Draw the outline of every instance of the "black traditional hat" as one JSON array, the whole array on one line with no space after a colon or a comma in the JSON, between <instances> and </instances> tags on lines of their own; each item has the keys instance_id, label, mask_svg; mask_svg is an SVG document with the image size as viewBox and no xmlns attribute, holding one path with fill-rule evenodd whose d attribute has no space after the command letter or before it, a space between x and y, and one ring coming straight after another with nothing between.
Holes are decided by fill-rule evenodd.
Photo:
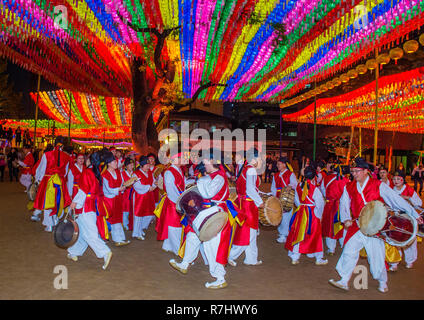
<instances>
[{"instance_id":1,"label":"black traditional hat","mask_svg":"<svg viewBox=\"0 0 424 320\"><path fill-rule=\"evenodd\" d=\"M124 163L124 167L128 166L130 163L134 163L134 160L128 157L126 159L125 157Z\"/></svg>"},{"instance_id":2,"label":"black traditional hat","mask_svg":"<svg viewBox=\"0 0 424 320\"><path fill-rule=\"evenodd\" d=\"M293 172L293 169L288 158L289 157L282 156L284 157L279 157L278 162L281 162L285 164L289 171Z\"/></svg>"},{"instance_id":3,"label":"black traditional hat","mask_svg":"<svg viewBox=\"0 0 424 320\"><path fill-rule=\"evenodd\" d=\"M102 161L106 166L109 162L110 163L116 159L112 152L107 149L103 149L102 151L101 149L102 155Z\"/></svg>"},{"instance_id":4,"label":"black traditional hat","mask_svg":"<svg viewBox=\"0 0 424 320\"><path fill-rule=\"evenodd\" d=\"M369 164L366 160L361 157L358 157L354 159L353 160L350 167L353 168L359 168L366 169L370 169L370 165Z\"/></svg>"},{"instance_id":5,"label":"black traditional hat","mask_svg":"<svg viewBox=\"0 0 424 320\"><path fill-rule=\"evenodd\" d=\"M316 169L312 166L308 166L304 168L304 177L309 180L313 180L311 179L315 178L316 174Z\"/></svg>"},{"instance_id":6,"label":"black traditional hat","mask_svg":"<svg viewBox=\"0 0 424 320\"><path fill-rule=\"evenodd\" d=\"M149 156L146 156L142 155L139 160L140 167L141 166L145 166L143 165L149 164L148 157Z\"/></svg>"},{"instance_id":7,"label":"black traditional hat","mask_svg":"<svg viewBox=\"0 0 424 320\"><path fill-rule=\"evenodd\" d=\"M54 141L55 146L59 144L64 145L65 145L67 140L66 139L65 137L61 136L57 136L55 139L55 143Z\"/></svg>"}]
</instances>

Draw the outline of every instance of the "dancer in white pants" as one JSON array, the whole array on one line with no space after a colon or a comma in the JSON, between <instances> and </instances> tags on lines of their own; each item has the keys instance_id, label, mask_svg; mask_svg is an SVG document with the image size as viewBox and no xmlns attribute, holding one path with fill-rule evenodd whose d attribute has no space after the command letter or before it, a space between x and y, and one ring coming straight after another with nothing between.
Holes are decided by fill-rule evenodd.
<instances>
[{"instance_id":1,"label":"dancer in white pants","mask_svg":"<svg viewBox=\"0 0 424 320\"><path fill-rule=\"evenodd\" d=\"M359 258L359 251L365 247L372 276L379 282L378 290L383 293L388 291L387 278L387 272L385 266L385 248L383 240L378 238L365 236L359 229L357 220L363 207L368 203L375 200L382 200L393 209L403 211L417 219L420 218L415 211L406 201L398 195L386 184L382 183L378 180L370 178L368 174L369 166L367 162L362 158L356 158L351 166L351 170L354 180L346 185L340 201L340 212L341 220L347 230L343 251L341 256L336 266L337 271L341 277L340 281L329 280L330 284L341 289L348 290L348 283Z\"/></svg>"},{"instance_id":2,"label":"dancer in white pants","mask_svg":"<svg viewBox=\"0 0 424 320\"><path fill-rule=\"evenodd\" d=\"M102 267L104 270L108 267L113 253L101 238L97 224L97 219L103 219L103 217L98 217L97 215L98 201L100 193L100 185L101 177L98 168L101 161L101 153L95 152L87 162L87 167L93 162L93 167L86 170L83 173L80 180L79 189L70 206L70 209L83 209L81 214L78 214L76 219L79 229L79 236L77 242L68 249L68 258L74 261L78 261L78 256L82 256L89 246L94 252L98 258L104 258L104 263Z\"/></svg>"},{"instance_id":3,"label":"dancer in white pants","mask_svg":"<svg viewBox=\"0 0 424 320\"><path fill-rule=\"evenodd\" d=\"M291 166L287 157L280 157L277 162L277 168L279 172L273 176L271 187L271 192L274 197L280 198L282 189L288 186L295 190L298 182ZM289 232L289 226L291 218L293 213L293 209L283 213L281 222L277 229L279 236L276 241L280 243L285 243Z\"/></svg>"},{"instance_id":4,"label":"dancer in white pants","mask_svg":"<svg viewBox=\"0 0 424 320\"><path fill-rule=\"evenodd\" d=\"M405 175L400 171L396 171L392 179L394 185L393 190L404 199L409 201L414 207L422 207L422 200L414 190L413 188L406 184L405 179ZM413 263L417 260L418 255L417 246L417 239L415 238L413 242L408 246L404 248L398 248L399 253L402 258L402 250L403 250L406 267L409 269L413 267ZM398 266L399 262L389 262L390 266L390 271L396 271Z\"/></svg>"},{"instance_id":5,"label":"dancer in white pants","mask_svg":"<svg viewBox=\"0 0 424 320\"><path fill-rule=\"evenodd\" d=\"M220 232L210 240L201 243L196 234L190 226L185 227L190 229L186 237L185 255L182 262L178 263L172 258L169 262L172 267L184 274L187 273L187 269L191 262L197 257L199 250L203 247L206 258L204 263L209 265L209 269L210 275L217 279L213 282L209 282L205 283L205 287L211 289L219 289L227 286L225 279L226 271L225 271L231 239L231 224L228 219L226 224ZM210 158L201 160L208 174L198 179L197 183L198 191L206 202L211 201L212 206L200 212L204 214L206 210L214 211L218 209L228 213L228 210L225 203L229 196L228 180L224 171L220 170L220 166L212 162Z\"/></svg>"},{"instance_id":6,"label":"dancer in white pants","mask_svg":"<svg viewBox=\"0 0 424 320\"><path fill-rule=\"evenodd\" d=\"M155 202L154 194L153 192L157 187L154 181L153 173L150 170L150 165L146 156L142 156L139 161L140 167L135 173L139 180L133 184L134 192L132 196L131 203L133 210L133 231L132 236L139 240L144 240L145 232L151 222L154 218Z\"/></svg>"}]
</instances>

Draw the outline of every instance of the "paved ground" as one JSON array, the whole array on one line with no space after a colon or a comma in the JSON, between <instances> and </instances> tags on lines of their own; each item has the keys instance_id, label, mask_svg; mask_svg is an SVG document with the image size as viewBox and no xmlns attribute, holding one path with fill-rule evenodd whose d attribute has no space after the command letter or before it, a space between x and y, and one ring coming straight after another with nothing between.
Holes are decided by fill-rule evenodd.
<instances>
[{"instance_id":1,"label":"paved ground","mask_svg":"<svg viewBox=\"0 0 424 320\"><path fill-rule=\"evenodd\" d=\"M110 267L106 272L101 269L103 261L96 258L90 248L76 263L66 259L66 251L55 246L51 234L44 231L41 223L31 222L26 207L27 197L19 183L1 182L0 187L0 299L39 299L43 300L56 299L144 299L212 300L231 299L261 300L306 299L368 300L373 299L424 299L424 259L423 244L419 244L419 257L413 269L407 270L402 263L398 272L389 274L389 293L383 294L376 291L378 283L369 275L368 290L357 290L352 287L349 292L344 292L330 286L327 282L330 278L337 277L335 268L340 252L339 248L336 256L328 257L329 262L328 266L315 266L312 260L302 256L300 265L292 266L285 250L281 244L276 243L276 228L262 228L258 239L259 255L264 264L256 267L242 265L242 256L237 267L226 266L228 288L216 291L205 289L204 282L212 280L200 257L185 276L180 274L169 266L168 261L174 256L161 250L161 242L156 241L153 225L149 228L146 241L134 240L130 245L118 248L109 243L114 255ZM54 268L61 265L66 266L68 274L68 290L58 290L54 288L55 277ZM366 260L361 259L359 263L368 266Z\"/></svg>"}]
</instances>

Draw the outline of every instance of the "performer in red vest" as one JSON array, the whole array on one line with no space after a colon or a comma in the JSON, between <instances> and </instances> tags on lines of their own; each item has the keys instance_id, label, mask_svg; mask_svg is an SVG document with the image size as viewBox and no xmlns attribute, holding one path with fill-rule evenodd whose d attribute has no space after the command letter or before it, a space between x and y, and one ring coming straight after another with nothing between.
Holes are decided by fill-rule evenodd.
<instances>
[{"instance_id":1,"label":"performer in red vest","mask_svg":"<svg viewBox=\"0 0 424 320\"><path fill-rule=\"evenodd\" d=\"M24 161L18 160L18 164L21 166L21 170L20 183L26 188L25 192L27 192L30 185L31 185L32 181L32 176L31 172L35 162L33 156L31 152L31 146L27 145L26 144L23 148L24 156Z\"/></svg>"},{"instance_id":2,"label":"performer in red vest","mask_svg":"<svg viewBox=\"0 0 424 320\"><path fill-rule=\"evenodd\" d=\"M152 174L153 174L157 167L156 164L156 156L152 153L151 153L147 155L150 166L150 170ZM159 188L155 188L153 191L154 198L155 202L155 207L158 203L160 198L160 193Z\"/></svg>"},{"instance_id":3,"label":"performer in red vest","mask_svg":"<svg viewBox=\"0 0 424 320\"><path fill-rule=\"evenodd\" d=\"M360 250L365 247L372 276L379 282L378 290L383 293L388 291L387 278L387 273L385 265L385 245L383 240L377 237L370 237L365 235L361 232L357 221L364 206L371 201L378 200L384 202L393 209L403 211L422 222L422 220L412 207L408 203L386 184L380 182L379 180L371 178L368 173L369 165L364 159L357 157L352 163L350 171L355 181L349 182L345 187L340 202L340 212L341 220L347 230L344 242L343 251L336 266L337 271L342 278L337 281L333 279L328 280L331 285L344 290L348 290L348 284L358 260Z\"/></svg>"},{"instance_id":4,"label":"performer in red vest","mask_svg":"<svg viewBox=\"0 0 424 320\"><path fill-rule=\"evenodd\" d=\"M126 239L122 223L123 222L122 199L122 194L125 189L123 183L121 174L117 168L117 160L110 151L104 150L103 158L104 164L108 168L102 172L102 181L104 198L104 202L107 212L107 221L110 225L111 229L112 240L114 241L116 246L121 246L129 244L131 242L126 240Z\"/></svg>"},{"instance_id":5,"label":"performer in red vest","mask_svg":"<svg viewBox=\"0 0 424 320\"><path fill-rule=\"evenodd\" d=\"M406 184L405 174L401 171L396 171L394 174L392 184L393 182L393 190L399 195L406 200L409 201L412 206L419 208L422 206L422 201L421 199L412 187ZM390 271L396 271L399 263L402 257L402 249L403 249L406 266L406 268L410 269L413 267L413 263L417 260L418 253L417 248L417 240L415 239L408 247L402 248L397 247L392 249L397 249L399 255L399 259L395 262L389 261L387 253L387 246L391 246L386 243L386 260L390 265Z\"/></svg>"},{"instance_id":6,"label":"performer in red vest","mask_svg":"<svg viewBox=\"0 0 424 320\"><path fill-rule=\"evenodd\" d=\"M323 181L323 180L327 174L326 170L326 166L324 161L321 160L316 163L317 172L315 180L315 185L318 187L320 187Z\"/></svg>"},{"instance_id":7,"label":"performer in red vest","mask_svg":"<svg viewBox=\"0 0 424 320\"><path fill-rule=\"evenodd\" d=\"M235 260L245 251L245 255L244 264L249 265L258 265L262 264L262 260L258 260L257 236L259 229L259 223L258 208L263 208L264 204L262 198L260 197L258 188L260 183L255 169L260 167L260 162L259 153L257 149L247 151L247 157L248 163L244 167L236 183L236 188L238 195L238 207L241 212L240 221L244 220L243 226L236 229L234 238L228 261L230 265L235 266L236 264Z\"/></svg>"},{"instance_id":8,"label":"performer in red vest","mask_svg":"<svg viewBox=\"0 0 424 320\"><path fill-rule=\"evenodd\" d=\"M236 182L241 173L243 169L247 164L245 158L246 156L245 151L240 151L235 154L235 158L234 175L231 179L234 182Z\"/></svg>"},{"instance_id":9,"label":"performer in red vest","mask_svg":"<svg viewBox=\"0 0 424 320\"><path fill-rule=\"evenodd\" d=\"M41 181L42 177L43 176L36 176L37 170L37 169L41 161L41 157L37 162L32 168L31 170L31 174L34 178L34 181ZM43 211L39 209L34 209L33 213L30 219L35 222L40 220L39 216ZM45 153L54 149L53 145L49 144L48 144L45 149L44 152ZM40 189L38 189L37 194L39 190Z\"/></svg>"},{"instance_id":10,"label":"performer in red vest","mask_svg":"<svg viewBox=\"0 0 424 320\"><path fill-rule=\"evenodd\" d=\"M296 189L298 183L295 175L287 157L280 157L277 162L278 173L274 174L272 179L271 190L272 195L280 199L282 189L288 186L292 188L292 189ZM280 243L285 243L289 232L289 228L290 220L292 216L293 210L287 212L283 212L282 220L277 230L278 230L279 236L276 241Z\"/></svg>"},{"instance_id":11,"label":"performer in red vest","mask_svg":"<svg viewBox=\"0 0 424 320\"><path fill-rule=\"evenodd\" d=\"M123 225L125 230L133 230L133 218L130 214L130 196L134 191L132 187L127 187L123 194L122 200L123 220ZM124 167L121 172L123 183L127 181L135 175L134 170L135 165L135 161L130 158L126 158L124 163Z\"/></svg>"},{"instance_id":12,"label":"performer in red vest","mask_svg":"<svg viewBox=\"0 0 424 320\"><path fill-rule=\"evenodd\" d=\"M339 164L334 164L329 172L324 178L320 188L321 191L326 200L322 218L322 236L328 248L327 254L334 255L337 243L339 239L341 247L343 244L343 238L344 230L343 225L340 220L339 202L345 186L349 182L348 178L344 177L343 166Z\"/></svg>"},{"instance_id":13,"label":"performer in red vest","mask_svg":"<svg viewBox=\"0 0 424 320\"><path fill-rule=\"evenodd\" d=\"M74 245L67 249L68 253L68 258L74 261L78 261L78 256L83 255L88 246L92 249L98 258L104 258L104 263L102 267L105 270L109 265L112 255L110 248L102 241L109 238L108 231L105 218L107 213L104 211L103 198L101 188L102 180L99 168L102 161L101 151L92 154L86 161L87 169L83 170L79 180L78 191L74 196L70 208L75 210L77 223L79 228L79 235L78 239Z\"/></svg>"},{"instance_id":14,"label":"performer in red vest","mask_svg":"<svg viewBox=\"0 0 424 320\"><path fill-rule=\"evenodd\" d=\"M85 166L85 158L83 154L78 154L75 163L71 163L68 171L67 178L67 186L69 194L71 198L71 199L77 194L79 186L79 181L82 174L86 167Z\"/></svg>"},{"instance_id":15,"label":"performer in red vest","mask_svg":"<svg viewBox=\"0 0 424 320\"><path fill-rule=\"evenodd\" d=\"M298 184L296 188L295 199L295 204L297 208L293 214L290 223L289 232L285 246L288 251L288 255L291 259L293 265L298 264L301 254L305 254L316 259L315 265L325 265L329 262L323 258L323 249L321 227L321 221L323 209L325 204L324 199L318 187L311 182L316 176L316 170L311 166L304 168L304 181Z\"/></svg>"},{"instance_id":16,"label":"performer in red vest","mask_svg":"<svg viewBox=\"0 0 424 320\"><path fill-rule=\"evenodd\" d=\"M185 189L185 178L181 169L182 159L182 152L171 156L171 166L164 172L164 190L166 194L159 204L157 210L155 213L158 219L156 224L157 240L163 241L162 249L167 252L170 251L177 255L180 247L182 227L180 222L181 216L176 211L176 202Z\"/></svg>"},{"instance_id":17,"label":"performer in red vest","mask_svg":"<svg viewBox=\"0 0 424 320\"><path fill-rule=\"evenodd\" d=\"M65 140L64 136L58 136L55 141L55 146L54 150L44 153L38 166L36 172L36 180L39 184L37 195L34 204L34 208L40 210L44 210L44 216L43 225L46 226L45 231L52 232L54 227L58 221L58 216L61 216L65 207L69 206L71 201L66 184L66 175L69 167L69 163L71 159L69 155L62 151Z\"/></svg>"},{"instance_id":18,"label":"performer in red vest","mask_svg":"<svg viewBox=\"0 0 424 320\"><path fill-rule=\"evenodd\" d=\"M230 251L233 234L234 234L236 218L230 211L227 206L227 202L229 195L229 191L228 182L226 174L214 160L211 152L209 159L203 159L199 167L204 165L207 175L199 178L197 181L197 186L199 191L206 203L211 202L211 204L219 206L222 210L228 214L228 221L222 230L214 237L210 240L202 243L194 232L190 226L185 227L190 230L187 236L184 257L182 262L178 263L172 258L170 261L171 266L183 273L187 273L187 268L196 258L200 248L204 249L205 260L209 266L209 271L212 277L216 278L216 281L205 284L206 288L215 289L225 288L227 284L225 280L225 266L228 261L228 255ZM211 207L207 205L204 207Z\"/></svg>"},{"instance_id":19,"label":"performer in red vest","mask_svg":"<svg viewBox=\"0 0 424 320\"><path fill-rule=\"evenodd\" d=\"M118 170L122 170L124 166L125 158L124 159L123 154L121 150L117 149L115 153L116 161L117 159Z\"/></svg>"},{"instance_id":20,"label":"performer in red vest","mask_svg":"<svg viewBox=\"0 0 424 320\"><path fill-rule=\"evenodd\" d=\"M387 168L384 167L380 167L378 172L379 178L382 183L386 183L389 187L393 189L394 188L394 184L393 181L389 175Z\"/></svg>"},{"instance_id":21,"label":"performer in red vest","mask_svg":"<svg viewBox=\"0 0 424 320\"><path fill-rule=\"evenodd\" d=\"M139 161L140 167L135 173L139 180L133 184L134 191L132 195L131 203L133 215L133 230L132 237L141 240L145 240L145 234L144 230L147 229L154 218L155 202L154 194L153 192L157 187L154 183L153 173L150 170L150 164L147 156L141 156Z\"/></svg>"}]
</instances>

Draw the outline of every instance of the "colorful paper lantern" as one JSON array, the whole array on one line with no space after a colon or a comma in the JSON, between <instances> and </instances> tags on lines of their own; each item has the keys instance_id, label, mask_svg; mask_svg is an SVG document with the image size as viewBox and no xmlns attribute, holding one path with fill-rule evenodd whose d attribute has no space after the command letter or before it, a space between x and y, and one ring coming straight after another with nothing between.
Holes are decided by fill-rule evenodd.
<instances>
[{"instance_id":1,"label":"colorful paper lantern","mask_svg":"<svg viewBox=\"0 0 424 320\"><path fill-rule=\"evenodd\" d=\"M413 53L417 51L419 47L419 45L417 41L415 40L410 40L406 42L405 42L403 46L404 51L407 53Z\"/></svg>"},{"instance_id":2,"label":"colorful paper lantern","mask_svg":"<svg viewBox=\"0 0 424 320\"><path fill-rule=\"evenodd\" d=\"M395 60L395 64L397 64L397 60L401 59L403 57L404 53L404 52L401 48L397 47L398 48L394 48L389 51L389 55L391 59Z\"/></svg>"},{"instance_id":3,"label":"colorful paper lantern","mask_svg":"<svg viewBox=\"0 0 424 320\"><path fill-rule=\"evenodd\" d=\"M361 64L356 67L356 72L357 70L358 74L362 74L361 75L366 73L368 69L365 64Z\"/></svg>"},{"instance_id":4,"label":"colorful paper lantern","mask_svg":"<svg viewBox=\"0 0 424 320\"><path fill-rule=\"evenodd\" d=\"M351 69L353 70L349 70L347 73L347 76L351 79L357 78L358 77L358 73L355 69Z\"/></svg>"},{"instance_id":5,"label":"colorful paper lantern","mask_svg":"<svg viewBox=\"0 0 424 320\"><path fill-rule=\"evenodd\" d=\"M368 61L367 59L365 66L366 64L366 66L369 70L373 70L377 68L378 66L377 61L374 59L369 59Z\"/></svg>"},{"instance_id":6,"label":"colorful paper lantern","mask_svg":"<svg viewBox=\"0 0 424 320\"><path fill-rule=\"evenodd\" d=\"M390 62L390 58L389 54L385 53L383 53L378 55L376 60L378 64L383 65L388 64Z\"/></svg>"}]
</instances>

